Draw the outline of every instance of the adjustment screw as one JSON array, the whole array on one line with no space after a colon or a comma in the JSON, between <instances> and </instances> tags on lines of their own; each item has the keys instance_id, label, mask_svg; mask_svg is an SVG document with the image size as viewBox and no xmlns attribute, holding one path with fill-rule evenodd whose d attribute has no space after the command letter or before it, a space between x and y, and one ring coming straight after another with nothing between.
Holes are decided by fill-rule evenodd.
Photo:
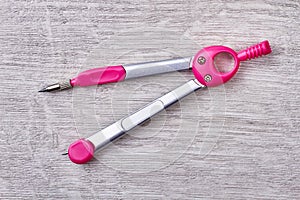
<instances>
[{"instance_id":1,"label":"adjustment screw","mask_svg":"<svg viewBox=\"0 0 300 200\"><path fill-rule=\"evenodd\" d=\"M205 57L201 56L200 56L197 61L199 61L197 62L201 65L203 65L206 61Z\"/></svg>"},{"instance_id":2,"label":"adjustment screw","mask_svg":"<svg viewBox=\"0 0 300 200\"><path fill-rule=\"evenodd\" d=\"M207 82L210 82L212 79L211 75L208 74L204 76L204 80Z\"/></svg>"}]
</instances>

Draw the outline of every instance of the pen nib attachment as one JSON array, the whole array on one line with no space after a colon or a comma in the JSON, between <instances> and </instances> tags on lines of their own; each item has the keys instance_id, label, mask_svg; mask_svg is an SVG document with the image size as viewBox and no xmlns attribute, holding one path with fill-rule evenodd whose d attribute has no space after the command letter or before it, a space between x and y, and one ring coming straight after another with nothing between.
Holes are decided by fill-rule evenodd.
<instances>
[{"instance_id":1,"label":"pen nib attachment","mask_svg":"<svg viewBox=\"0 0 300 200\"><path fill-rule=\"evenodd\" d=\"M68 80L68 81L56 83L48 86L38 91L41 92L46 92L59 91L72 88L73 87L70 82L70 80Z\"/></svg>"}]
</instances>

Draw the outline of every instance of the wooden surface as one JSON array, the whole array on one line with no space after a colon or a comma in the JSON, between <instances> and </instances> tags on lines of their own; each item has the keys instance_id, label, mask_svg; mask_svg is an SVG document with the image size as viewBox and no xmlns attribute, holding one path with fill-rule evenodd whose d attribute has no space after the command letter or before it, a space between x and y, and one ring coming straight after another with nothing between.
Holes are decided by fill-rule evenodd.
<instances>
[{"instance_id":1,"label":"wooden surface","mask_svg":"<svg viewBox=\"0 0 300 200\"><path fill-rule=\"evenodd\" d=\"M300 56L299 19L300 5L298 0L235 1L231 0L208 1L150 0L120 1L45 0L2 0L0 10L0 135L1 168L0 199L202 199L300 199L300 143L299 66ZM126 114L130 113L168 91L182 84L193 77L190 71L173 73L132 80L117 84L110 84L98 87L82 88L56 93L38 93L37 91L47 84L70 78L80 71L109 64L129 63L192 55L204 46L225 45L237 50L259 42L268 38L273 49L272 54L262 58L242 63L240 70L234 79L224 86L194 93L132 132L103 151L96 154L95 159L87 165L76 165L70 162L67 156L62 156L70 143L81 137L87 137L97 130L105 127Z\"/></svg>"}]
</instances>

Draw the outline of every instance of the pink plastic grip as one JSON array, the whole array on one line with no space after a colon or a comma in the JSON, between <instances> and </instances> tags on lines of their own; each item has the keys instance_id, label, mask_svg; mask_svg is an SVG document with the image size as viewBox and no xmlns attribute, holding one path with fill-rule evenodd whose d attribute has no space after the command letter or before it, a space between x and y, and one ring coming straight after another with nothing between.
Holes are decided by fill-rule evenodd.
<instances>
[{"instance_id":1,"label":"pink plastic grip","mask_svg":"<svg viewBox=\"0 0 300 200\"><path fill-rule=\"evenodd\" d=\"M197 53L194 57L192 64L192 69L195 76L198 81L202 84L209 87L214 87L225 83L231 79L235 75L238 70L240 63L240 61L244 61L250 59L257 58L257 57L271 53L271 49L268 41L263 41L263 42L248 48L237 53L230 48L223 46L212 46L204 48ZM220 53L225 53L229 53L233 57L234 61L234 66L231 71L227 72L219 72L216 68L214 63L214 59L216 55Z\"/></svg>"},{"instance_id":2,"label":"pink plastic grip","mask_svg":"<svg viewBox=\"0 0 300 200\"><path fill-rule=\"evenodd\" d=\"M76 86L87 86L103 84L107 83L123 81L125 79L126 73L125 68L124 70L123 66L119 65L120 66L111 66L99 68L91 69L80 73L77 77L73 78L70 82L73 87Z\"/></svg>"}]
</instances>

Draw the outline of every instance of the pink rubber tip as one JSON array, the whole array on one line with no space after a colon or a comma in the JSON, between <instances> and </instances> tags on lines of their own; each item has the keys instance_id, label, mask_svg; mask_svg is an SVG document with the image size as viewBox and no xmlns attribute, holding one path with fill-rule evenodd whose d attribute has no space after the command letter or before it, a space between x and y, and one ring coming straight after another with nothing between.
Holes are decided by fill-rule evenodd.
<instances>
[{"instance_id":1,"label":"pink rubber tip","mask_svg":"<svg viewBox=\"0 0 300 200\"><path fill-rule=\"evenodd\" d=\"M68 151L68 155L71 161L77 164L83 164L89 161L93 158L94 152L94 146L90 141L83 139L79 139L70 145Z\"/></svg>"}]
</instances>

